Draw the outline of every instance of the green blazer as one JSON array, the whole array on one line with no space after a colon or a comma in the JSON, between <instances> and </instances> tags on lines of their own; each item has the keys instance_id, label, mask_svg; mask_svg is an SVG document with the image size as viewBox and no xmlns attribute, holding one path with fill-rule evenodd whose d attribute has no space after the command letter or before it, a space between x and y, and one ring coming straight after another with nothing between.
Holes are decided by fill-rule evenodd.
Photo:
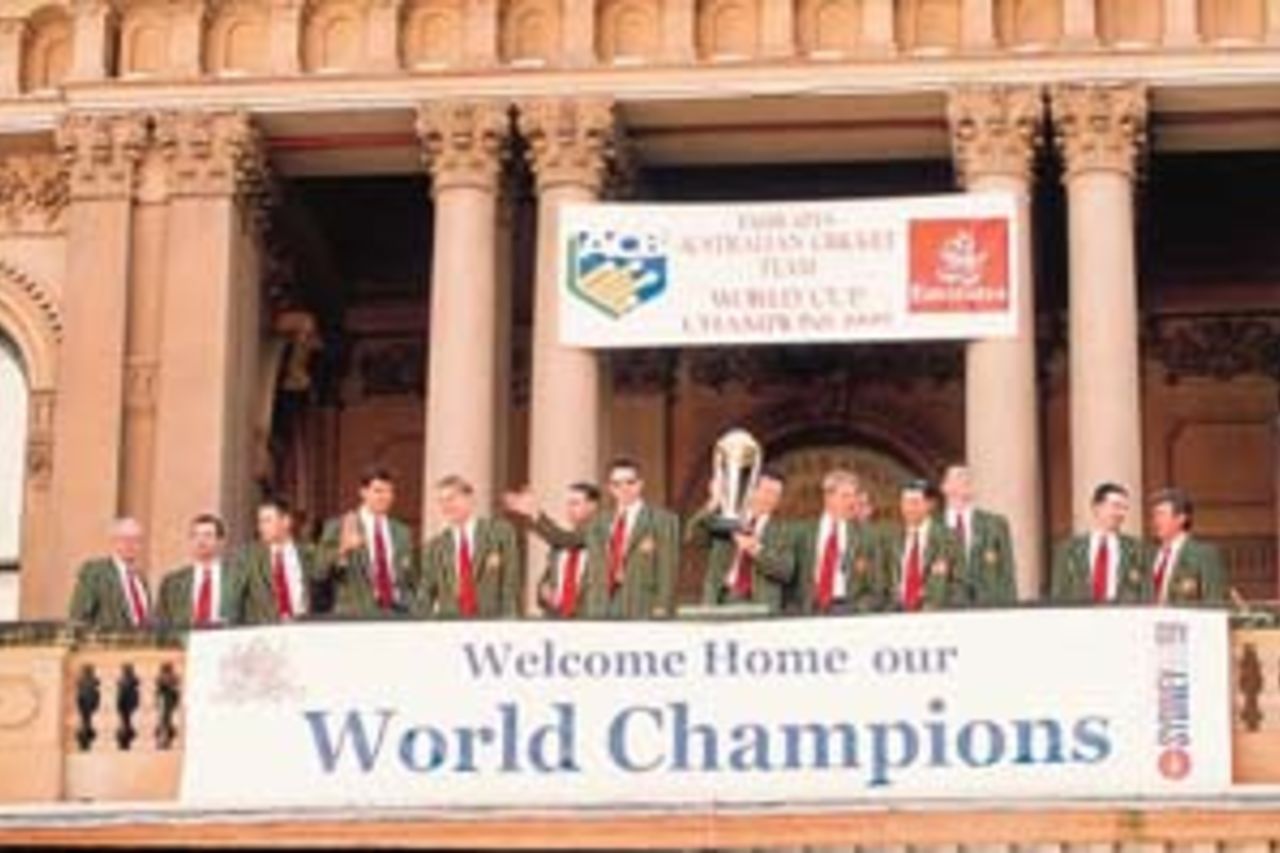
<instances>
[{"instance_id":1,"label":"green blazer","mask_svg":"<svg viewBox=\"0 0 1280 853\"><path fill-rule=\"evenodd\" d=\"M865 612L873 608L871 584L880 544L876 530L871 526L850 521L846 523L846 548L843 561L836 569L845 577L847 597L839 609ZM821 518L797 523L792 526L792 550L795 573L785 609L791 612L808 614L816 613L816 577L819 567L818 540Z\"/></svg>"},{"instance_id":2,"label":"green blazer","mask_svg":"<svg viewBox=\"0 0 1280 853\"><path fill-rule=\"evenodd\" d=\"M963 558L961 546L950 530L936 518L932 518L925 538L921 566L924 576L922 608L927 610L966 605L969 599L969 587L963 573ZM901 610L900 594L906 530L901 524L894 523L884 526L881 537L880 557L873 575L872 591L873 609L879 612Z\"/></svg>"},{"instance_id":3,"label":"green blazer","mask_svg":"<svg viewBox=\"0 0 1280 853\"><path fill-rule=\"evenodd\" d=\"M1012 606L1017 600L1016 571L1009 524L1003 515L975 508L971 514L971 525L967 532L967 547L962 548L959 574L963 578L966 602L983 607Z\"/></svg>"},{"instance_id":4,"label":"green blazer","mask_svg":"<svg viewBox=\"0 0 1280 853\"><path fill-rule=\"evenodd\" d=\"M239 571L245 576L246 592L243 618L246 624L272 624L280 621L278 610L270 556L270 548L261 542L256 542L247 546L238 556ZM306 607L304 613L310 613L312 599L310 585L322 579L315 546L306 543L294 542L302 570Z\"/></svg>"},{"instance_id":5,"label":"green blazer","mask_svg":"<svg viewBox=\"0 0 1280 853\"><path fill-rule=\"evenodd\" d=\"M1063 604L1092 602L1092 568L1089 549L1090 534L1081 534L1062 542L1055 551L1051 573L1051 601ZM1116 601L1123 603L1141 603L1151 600L1151 578L1142 558L1142 547L1138 540L1125 534L1118 534L1119 554Z\"/></svg>"},{"instance_id":6,"label":"green blazer","mask_svg":"<svg viewBox=\"0 0 1280 853\"><path fill-rule=\"evenodd\" d=\"M344 558L339 551L344 514L326 521L317 550L317 578L334 586L334 612L342 616L367 617L382 615L383 611L378 607L373 582L373 569L367 546L355 549ZM410 528L401 521L388 517L388 526L394 557L393 573L395 582L396 602L393 612L409 612L414 605L421 578L420 562Z\"/></svg>"},{"instance_id":7,"label":"green blazer","mask_svg":"<svg viewBox=\"0 0 1280 853\"><path fill-rule=\"evenodd\" d=\"M169 572L164 578L159 589L155 620L165 626L178 629L189 629L192 622L192 603L195 569L193 565L187 565ZM243 623L247 596L247 581L234 560L224 557L221 561L222 569L219 614L223 625L234 625Z\"/></svg>"},{"instance_id":8,"label":"green blazer","mask_svg":"<svg viewBox=\"0 0 1280 853\"><path fill-rule=\"evenodd\" d=\"M1178 553L1168 582L1166 604L1206 604L1221 605L1227 602L1227 584L1226 575L1218 548L1204 540L1188 535ZM1154 545L1149 550L1147 562L1152 578L1160 547ZM1153 588L1152 599L1157 597Z\"/></svg>"},{"instance_id":9,"label":"green blazer","mask_svg":"<svg viewBox=\"0 0 1280 853\"><path fill-rule=\"evenodd\" d=\"M565 553L566 548L552 546L548 552L543 572L539 580L537 590L537 603L543 614L549 618L561 618L555 592L560 589L561 555ZM589 555L584 548L580 566L580 577L577 591L574 618L580 618L586 614L589 604L588 586L592 575L588 570L589 565ZM534 523L533 531L545 539L545 535L540 530L540 525L555 524L544 516L540 516Z\"/></svg>"},{"instance_id":10,"label":"green blazer","mask_svg":"<svg viewBox=\"0 0 1280 853\"><path fill-rule=\"evenodd\" d=\"M606 619L647 619L657 615L672 616L675 609L675 589L679 563L680 521L673 512L646 504L642 505L625 545L622 582L616 591L610 591L608 580L608 552L615 513L600 513L583 531L561 528L543 514L534 522L534 531L554 547L586 547L588 552L586 617Z\"/></svg>"},{"instance_id":11,"label":"green blazer","mask_svg":"<svg viewBox=\"0 0 1280 853\"><path fill-rule=\"evenodd\" d=\"M751 602L766 605L772 614L782 611L785 587L793 580L796 568L793 534L789 524L773 515L764 528L760 551L753 561ZM734 591L725 585L738 555L732 535L714 533L711 526L713 514L705 509L691 519L686 530L686 542L707 555L703 589L703 603L710 606L737 602Z\"/></svg>"},{"instance_id":12,"label":"green blazer","mask_svg":"<svg viewBox=\"0 0 1280 853\"><path fill-rule=\"evenodd\" d=\"M475 522L472 562L477 598L477 615L481 618L519 617L523 577L521 561L514 528L506 520L479 518ZM423 578L414 613L423 616L437 615L458 618L458 568L456 564L456 539L453 528L448 528L428 541L424 549Z\"/></svg>"},{"instance_id":13,"label":"green blazer","mask_svg":"<svg viewBox=\"0 0 1280 853\"><path fill-rule=\"evenodd\" d=\"M75 586L69 604L69 620L97 630L117 631L133 629L132 611L127 592L120 582L118 570L110 556L86 561L79 569ZM149 613L152 606L151 594L145 577L138 575L146 592Z\"/></svg>"}]
</instances>

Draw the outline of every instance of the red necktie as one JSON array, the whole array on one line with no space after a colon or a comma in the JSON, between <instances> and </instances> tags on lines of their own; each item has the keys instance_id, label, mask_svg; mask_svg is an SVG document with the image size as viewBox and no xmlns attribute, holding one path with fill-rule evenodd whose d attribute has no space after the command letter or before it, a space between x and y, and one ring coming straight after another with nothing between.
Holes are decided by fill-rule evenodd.
<instances>
[{"instance_id":1,"label":"red necktie","mask_svg":"<svg viewBox=\"0 0 1280 853\"><path fill-rule=\"evenodd\" d=\"M1092 569L1092 594L1094 603L1101 603L1108 600L1110 563L1107 536L1102 536L1099 542Z\"/></svg>"},{"instance_id":2,"label":"red necktie","mask_svg":"<svg viewBox=\"0 0 1280 853\"><path fill-rule=\"evenodd\" d=\"M751 600L753 591L754 558L746 551L740 549L736 555L734 580L733 587L734 597L740 600ZM747 523L746 534L754 534L757 522L753 519Z\"/></svg>"},{"instance_id":3,"label":"red necktie","mask_svg":"<svg viewBox=\"0 0 1280 853\"><path fill-rule=\"evenodd\" d=\"M1154 575L1154 599L1157 603L1163 600L1164 579L1169 567L1169 563L1171 558L1171 550L1169 546L1164 546L1161 550Z\"/></svg>"},{"instance_id":4,"label":"red necktie","mask_svg":"<svg viewBox=\"0 0 1280 853\"><path fill-rule=\"evenodd\" d=\"M906 560L903 593L903 605L905 610L910 611L919 610L922 604L923 578L919 530L910 532L911 541Z\"/></svg>"},{"instance_id":5,"label":"red necktie","mask_svg":"<svg viewBox=\"0 0 1280 853\"><path fill-rule=\"evenodd\" d=\"M458 573L458 602L459 612L464 616L471 617L477 614L477 599L470 542L464 531L459 530Z\"/></svg>"},{"instance_id":6,"label":"red necktie","mask_svg":"<svg viewBox=\"0 0 1280 853\"><path fill-rule=\"evenodd\" d=\"M126 574L127 578L127 586L134 626L144 626L148 619L146 599L141 586L141 581L133 570L128 570Z\"/></svg>"},{"instance_id":7,"label":"red necktie","mask_svg":"<svg viewBox=\"0 0 1280 853\"><path fill-rule=\"evenodd\" d=\"M575 615L578 593L578 575L582 551L578 548L572 548L566 553L562 569L564 575L558 613L563 618L571 618Z\"/></svg>"},{"instance_id":8,"label":"red necktie","mask_svg":"<svg viewBox=\"0 0 1280 853\"><path fill-rule=\"evenodd\" d=\"M374 526L375 597L378 607L384 610L390 609L394 603L394 593L383 519L375 517Z\"/></svg>"},{"instance_id":9,"label":"red necktie","mask_svg":"<svg viewBox=\"0 0 1280 853\"><path fill-rule=\"evenodd\" d=\"M621 584L622 580L626 538L626 511L619 511L616 517L611 534L609 549L608 583L610 596L614 593Z\"/></svg>"},{"instance_id":10,"label":"red necktie","mask_svg":"<svg viewBox=\"0 0 1280 853\"><path fill-rule=\"evenodd\" d=\"M210 624L212 620L212 599L213 595L212 580L212 572L210 567L206 565L198 568L199 582L194 618L194 625L199 626L205 626Z\"/></svg>"},{"instance_id":11,"label":"red necktie","mask_svg":"<svg viewBox=\"0 0 1280 853\"><path fill-rule=\"evenodd\" d=\"M834 523L825 542L820 563L816 602L819 612L826 612L830 607L833 599L835 576L839 553L839 546L837 528Z\"/></svg>"},{"instance_id":12,"label":"red necktie","mask_svg":"<svg viewBox=\"0 0 1280 853\"><path fill-rule=\"evenodd\" d=\"M279 617L290 620L294 615L293 609L288 589L286 573L282 547L277 547L273 549L272 566L272 579Z\"/></svg>"}]
</instances>

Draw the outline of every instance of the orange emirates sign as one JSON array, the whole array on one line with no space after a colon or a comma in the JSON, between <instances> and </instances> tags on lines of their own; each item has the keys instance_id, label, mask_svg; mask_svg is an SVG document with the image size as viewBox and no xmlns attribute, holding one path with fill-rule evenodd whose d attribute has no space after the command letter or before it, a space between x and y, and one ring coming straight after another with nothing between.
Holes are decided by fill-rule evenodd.
<instances>
[{"instance_id":1,"label":"orange emirates sign","mask_svg":"<svg viewBox=\"0 0 1280 853\"><path fill-rule=\"evenodd\" d=\"M934 313L1006 311L1010 302L1010 280L1008 264L1008 221L997 218L974 219L918 219L909 222L909 285L908 310L913 313Z\"/></svg>"}]
</instances>

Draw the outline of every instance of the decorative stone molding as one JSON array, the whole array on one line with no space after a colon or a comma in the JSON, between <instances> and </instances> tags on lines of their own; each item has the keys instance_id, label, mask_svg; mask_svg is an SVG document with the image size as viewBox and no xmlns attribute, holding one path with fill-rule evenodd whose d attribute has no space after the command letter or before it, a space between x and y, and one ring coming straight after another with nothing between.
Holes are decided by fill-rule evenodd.
<instances>
[{"instance_id":1,"label":"decorative stone molding","mask_svg":"<svg viewBox=\"0 0 1280 853\"><path fill-rule=\"evenodd\" d=\"M257 130L245 111L177 111L161 113L155 120L156 143L169 165L169 191L172 196L235 196L242 200L260 200L267 195L267 168L264 150Z\"/></svg>"},{"instance_id":2,"label":"decorative stone molding","mask_svg":"<svg viewBox=\"0 0 1280 853\"><path fill-rule=\"evenodd\" d=\"M1117 171L1131 178L1135 176L1146 144L1148 110L1147 89L1139 84L1061 84L1051 89L1051 103L1056 143L1064 161L1066 181L1083 172L1100 171Z\"/></svg>"},{"instance_id":3,"label":"decorative stone molding","mask_svg":"<svg viewBox=\"0 0 1280 853\"><path fill-rule=\"evenodd\" d=\"M471 186L495 193L505 154L510 122L507 107L500 103L480 101L442 101L419 105L415 128L421 143L423 160L433 180L433 193L453 187Z\"/></svg>"},{"instance_id":4,"label":"decorative stone molding","mask_svg":"<svg viewBox=\"0 0 1280 853\"><path fill-rule=\"evenodd\" d=\"M604 98L559 99L550 98L527 101L521 104L518 113L520 130L528 143L528 160L534 171L539 192L564 184L583 186L597 195L603 187L612 161L619 146L618 133L613 100Z\"/></svg>"},{"instance_id":5,"label":"decorative stone molding","mask_svg":"<svg viewBox=\"0 0 1280 853\"><path fill-rule=\"evenodd\" d=\"M1144 324L1144 350L1162 365L1168 382L1175 383L1182 379L1195 378L1225 381L1247 376L1267 377L1280 382L1280 314L1253 314L1231 315L1150 316Z\"/></svg>"},{"instance_id":6,"label":"decorative stone molding","mask_svg":"<svg viewBox=\"0 0 1280 853\"><path fill-rule=\"evenodd\" d=\"M1014 177L1026 183L1030 182L1037 153L1043 141L1044 106L1042 92L1035 86L975 86L953 90L947 99L953 157L958 180L967 187L978 177L997 175Z\"/></svg>"},{"instance_id":7,"label":"decorative stone molding","mask_svg":"<svg viewBox=\"0 0 1280 853\"><path fill-rule=\"evenodd\" d=\"M45 491L50 487L53 464L53 427L56 392L51 389L32 389L29 396L28 431L26 454L26 477L27 487Z\"/></svg>"},{"instance_id":8,"label":"decorative stone molding","mask_svg":"<svg viewBox=\"0 0 1280 853\"><path fill-rule=\"evenodd\" d=\"M129 410L139 412L154 412L156 403L159 364L155 359L139 358L128 358L125 367L125 384L124 391L125 405Z\"/></svg>"},{"instance_id":9,"label":"decorative stone molding","mask_svg":"<svg viewBox=\"0 0 1280 853\"><path fill-rule=\"evenodd\" d=\"M53 293L40 282L32 278L12 264L0 259L0 282L12 287L28 301L33 309L39 314L42 324L55 344L61 342L63 327L58 303Z\"/></svg>"},{"instance_id":10,"label":"decorative stone molding","mask_svg":"<svg viewBox=\"0 0 1280 853\"><path fill-rule=\"evenodd\" d=\"M0 232L43 233L57 230L62 226L63 214L69 199L68 175L55 155L15 155L0 160Z\"/></svg>"},{"instance_id":11,"label":"decorative stone molding","mask_svg":"<svg viewBox=\"0 0 1280 853\"><path fill-rule=\"evenodd\" d=\"M147 118L141 114L102 114L72 113L64 118L56 130L55 143L68 175L69 197L73 200L104 199L127 199L132 193L135 168L147 139Z\"/></svg>"}]
</instances>

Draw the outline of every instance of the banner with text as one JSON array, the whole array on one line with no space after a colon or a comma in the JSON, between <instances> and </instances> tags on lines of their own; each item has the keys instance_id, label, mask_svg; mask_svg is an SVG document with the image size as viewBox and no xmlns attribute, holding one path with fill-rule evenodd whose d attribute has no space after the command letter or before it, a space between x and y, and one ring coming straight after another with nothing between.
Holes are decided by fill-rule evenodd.
<instances>
[{"instance_id":1,"label":"banner with text","mask_svg":"<svg viewBox=\"0 0 1280 853\"><path fill-rule=\"evenodd\" d=\"M594 348L983 338L1015 335L1022 247L1015 197L1002 192L856 201L725 204L597 204L564 206L560 213L560 328L562 344Z\"/></svg>"},{"instance_id":2,"label":"banner with text","mask_svg":"<svg viewBox=\"0 0 1280 853\"><path fill-rule=\"evenodd\" d=\"M1224 613L1162 609L1047 610L710 623L573 623L569 622L321 624L194 633L189 643L182 799L189 804L239 805L637 806L708 807L713 804L834 803L913 798L1032 798L1216 794L1228 789L1231 768L1227 621Z\"/></svg>"}]
</instances>

